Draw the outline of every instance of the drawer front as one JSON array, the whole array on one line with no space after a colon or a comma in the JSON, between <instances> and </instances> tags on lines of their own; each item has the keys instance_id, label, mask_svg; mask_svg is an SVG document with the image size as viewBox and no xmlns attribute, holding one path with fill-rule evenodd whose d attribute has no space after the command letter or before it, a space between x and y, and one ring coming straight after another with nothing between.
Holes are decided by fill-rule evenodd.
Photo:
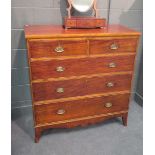
<instances>
[{"instance_id":1,"label":"drawer front","mask_svg":"<svg viewBox=\"0 0 155 155\"><path fill-rule=\"evenodd\" d=\"M40 101L44 100L57 99L71 97L88 95L93 94L101 93L114 92L119 91L130 90L131 85L131 81L132 75L130 74L125 74L123 75L112 75L100 77L86 78L70 80L60 81L45 82L39 83L34 83L32 84L33 92L33 97L34 101Z\"/></svg>"},{"instance_id":2,"label":"drawer front","mask_svg":"<svg viewBox=\"0 0 155 155\"><path fill-rule=\"evenodd\" d=\"M115 54L119 53L132 52L136 52L137 44L137 38L130 38L124 39L126 38L119 39L115 39L114 37L114 39L98 40L91 40L90 43L90 54L112 54L117 53Z\"/></svg>"},{"instance_id":3,"label":"drawer front","mask_svg":"<svg viewBox=\"0 0 155 155\"><path fill-rule=\"evenodd\" d=\"M96 25L95 21L87 19L83 20L77 20L77 27L81 28L85 27L83 28L96 27Z\"/></svg>"},{"instance_id":4,"label":"drawer front","mask_svg":"<svg viewBox=\"0 0 155 155\"><path fill-rule=\"evenodd\" d=\"M50 57L64 56L81 55L86 55L87 53L87 41L85 40L61 40L59 41L55 40L43 39L41 40L32 40L28 41L28 46L30 54L30 57L33 58Z\"/></svg>"},{"instance_id":5,"label":"drawer front","mask_svg":"<svg viewBox=\"0 0 155 155\"><path fill-rule=\"evenodd\" d=\"M71 101L67 101L59 103L50 104L46 105L41 105L35 106L35 112L36 124L41 124L53 122L60 121L77 118L83 117L96 115L110 113L126 110L128 110L129 96L129 94L124 94L122 95L114 95L91 98L92 99L86 99Z\"/></svg>"},{"instance_id":6,"label":"drawer front","mask_svg":"<svg viewBox=\"0 0 155 155\"><path fill-rule=\"evenodd\" d=\"M31 62L31 64L32 80L41 79L53 78L62 77L78 76L83 75L87 75L103 73L108 73L126 71L132 71L133 69L133 67L135 55L129 55L127 56L115 56L92 58L71 59L63 60L42 61L39 61Z\"/></svg>"},{"instance_id":7,"label":"drawer front","mask_svg":"<svg viewBox=\"0 0 155 155\"><path fill-rule=\"evenodd\" d=\"M76 27L76 20L70 19L72 20L67 20L69 19L65 20L65 25L68 27Z\"/></svg>"}]
</instances>

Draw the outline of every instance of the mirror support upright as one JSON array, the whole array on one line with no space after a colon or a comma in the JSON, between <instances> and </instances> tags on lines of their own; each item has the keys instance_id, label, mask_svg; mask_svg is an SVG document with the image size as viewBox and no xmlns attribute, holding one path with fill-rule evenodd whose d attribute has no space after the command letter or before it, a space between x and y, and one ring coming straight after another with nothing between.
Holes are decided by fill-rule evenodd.
<instances>
[{"instance_id":1,"label":"mirror support upright","mask_svg":"<svg viewBox=\"0 0 155 155\"><path fill-rule=\"evenodd\" d=\"M98 16L97 6L96 3L97 5L97 0L94 0L93 5L93 7L95 14L96 19Z\"/></svg>"},{"instance_id":2,"label":"mirror support upright","mask_svg":"<svg viewBox=\"0 0 155 155\"><path fill-rule=\"evenodd\" d=\"M72 4L72 0L68 0L69 7L66 9L68 13L68 18L71 18L71 12Z\"/></svg>"}]
</instances>

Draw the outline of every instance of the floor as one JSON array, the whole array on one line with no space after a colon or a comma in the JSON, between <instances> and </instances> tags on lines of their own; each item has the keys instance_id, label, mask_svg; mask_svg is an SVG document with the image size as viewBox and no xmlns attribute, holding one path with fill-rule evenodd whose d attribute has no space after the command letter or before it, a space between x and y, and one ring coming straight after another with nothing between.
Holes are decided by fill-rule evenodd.
<instances>
[{"instance_id":1,"label":"floor","mask_svg":"<svg viewBox=\"0 0 155 155\"><path fill-rule=\"evenodd\" d=\"M45 132L42 136L39 143L34 143L33 138L33 131L32 111L31 107L27 108L23 108L26 110L17 109L12 112L12 155L143 155L142 149L143 145L143 116L142 106L141 106L134 102L130 103L130 108L128 122L128 126L124 127L122 124L121 119L118 118L109 120L98 124L89 126L84 128L79 127L72 129L52 129Z\"/></svg>"}]
</instances>

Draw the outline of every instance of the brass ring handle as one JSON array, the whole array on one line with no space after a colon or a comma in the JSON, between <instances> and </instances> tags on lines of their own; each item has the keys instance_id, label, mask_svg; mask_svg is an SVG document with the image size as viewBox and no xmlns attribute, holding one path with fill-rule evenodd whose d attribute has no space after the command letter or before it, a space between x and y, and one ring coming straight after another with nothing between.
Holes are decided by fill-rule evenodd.
<instances>
[{"instance_id":1,"label":"brass ring handle","mask_svg":"<svg viewBox=\"0 0 155 155\"><path fill-rule=\"evenodd\" d=\"M112 103L108 102L106 104L105 102L105 107L108 108L112 107Z\"/></svg>"},{"instance_id":2,"label":"brass ring handle","mask_svg":"<svg viewBox=\"0 0 155 155\"><path fill-rule=\"evenodd\" d=\"M114 85L114 83L112 82L108 82L107 85L107 87L113 87Z\"/></svg>"},{"instance_id":3,"label":"brass ring handle","mask_svg":"<svg viewBox=\"0 0 155 155\"><path fill-rule=\"evenodd\" d=\"M57 53L61 53L64 52L64 51L63 47L59 46L58 45L55 49L55 50Z\"/></svg>"},{"instance_id":4,"label":"brass ring handle","mask_svg":"<svg viewBox=\"0 0 155 155\"><path fill-rule=\"evenodd\" d=\"M63 109L59 109L57 112L58 115L62 115L65 114L65 110Z\"/></svg>"},{"instance_id":5,"label":"brass ring handle","mask_svg":"<svg viewBox=\"0 0 155 155\"><path fill-rule=\"evenodd\" d=\"M109 64L109 68L115 68L116 67L116 63L112 62L110 63Z\"/></svg>"},{"instance_id":6,"label":"brass ring handle","mask_svg":"<svg viewBox=\"0 0 155 155\"><path fill-rule=\"evenodd\" d=\"M56 91L58 93L64 93L64 88L57 88Z\"/></svg>"},{"instance_id":7,"label":"brass ring handle","mask_svg":"<svg viewBox=\"0 0 155 155\"><path fill-rule=\"evenodd\" d=\"M56 71L58 72L62 72L66 69L65 68L61 66L57 66L59 67L56 67Z\"/></svg>"},{"instance_id":8,"label":"brass ring handle","mask_svg":"<svg viewBox=\"0 0 155 155\"><path fill-rule=\"evenodd\" d=\"M112 43L114 44L111 44L110 49L113 50L117 50L118 49L118 45L116 43Z\"/></svg>"}]
</instances>

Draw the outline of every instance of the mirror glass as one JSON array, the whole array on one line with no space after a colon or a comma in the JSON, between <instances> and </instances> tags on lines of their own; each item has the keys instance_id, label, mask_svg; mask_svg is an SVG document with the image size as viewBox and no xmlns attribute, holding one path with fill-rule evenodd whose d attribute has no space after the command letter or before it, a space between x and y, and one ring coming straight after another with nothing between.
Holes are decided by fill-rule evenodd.
<instances>
[{"instance_id":1,"label":"mirror glass","mask_svg":"<svg viewBox=\"0 0 155 155\"><path fill-rule=\"evenodd\" d=\"M72 0L72 4L75 9L80 12L86 12L87 11L92 7L94 0Z\"/></svg>"}]
</instances>

